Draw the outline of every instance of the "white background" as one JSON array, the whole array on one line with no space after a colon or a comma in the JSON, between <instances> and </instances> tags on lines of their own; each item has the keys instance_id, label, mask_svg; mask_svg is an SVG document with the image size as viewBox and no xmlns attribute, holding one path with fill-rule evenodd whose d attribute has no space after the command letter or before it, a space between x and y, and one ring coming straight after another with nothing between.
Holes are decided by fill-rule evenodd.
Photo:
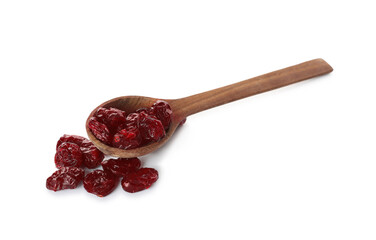
<instances>
[{"instance_id":1,"label":"white background","mask_svg":"<svg viewBox=\"0 0 376 240\"><path fill-rule=\"evenodd\" d=\"M375 96L376 16L372 1L289 1L78 1L35 1L2 0L0 5L1 155L1 172L0 239L290 239L376 239L376 166L375 139L376 133ZM163 149L141 158L145 166L157 168L161 178L148 190L134 194L125 193L120 187L103 199L87 193L81 185L78 189L55 192L45 189L45 181L55 170L53 159L58 138L64 134L86 135L84 127L86 118L93 108L106 100L123 95L139 95L163 98L179 98L226 85L315 58L323 58L335 68L331 74L215 108L192 116Z\"/></svg>"}]
</instances>

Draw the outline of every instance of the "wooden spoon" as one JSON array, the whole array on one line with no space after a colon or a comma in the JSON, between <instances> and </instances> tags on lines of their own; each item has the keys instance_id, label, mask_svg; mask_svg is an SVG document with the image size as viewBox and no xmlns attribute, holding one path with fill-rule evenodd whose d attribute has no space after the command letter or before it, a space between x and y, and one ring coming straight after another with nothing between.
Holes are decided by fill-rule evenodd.
<instances>
[{"instance_id":1,"label":"wooden spoon","mask_svg":"<svg viewBox=\"0 0 376 240\"><path fill-rule=\"evenodd\" d=\"M86 121L86 130L89 138L94 144L94 145L104 153L112 156L126 158L136 157L148 154L156 150L165 144L171 137L183 119L193 114L221 105L257 94L278 88L307 79L322 75L333 71L332 67L322 59L315 59L256 77L233 84L209 91L187 97L178 99L162 99L169 103L173 112L171 124L164 138L157 142L141 147L135 149L125 150L108 146L96 139L88 127L89 120L100 106L105 108L112 107L120 109L128 113L134 112L137 108L149 107L158 99L154 98L139 96L128 96L118 97L105 102L93 110Z\"/></svg>"}]
</instances>

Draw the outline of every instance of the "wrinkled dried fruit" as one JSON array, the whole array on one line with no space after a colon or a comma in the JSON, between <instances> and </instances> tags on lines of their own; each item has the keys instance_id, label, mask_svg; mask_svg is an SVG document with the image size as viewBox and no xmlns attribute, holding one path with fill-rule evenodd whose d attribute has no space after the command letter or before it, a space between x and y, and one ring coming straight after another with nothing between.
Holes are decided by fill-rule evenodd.
<instances>
[{"instance_id":1,"label":"wrinkled dried fruit","mask_svg":"<svg viewBox=\"0 0 376 240\"><path fill-rule=\"evenodd\" d=\"M137 128L133 128L135 129L128 129L130 130L124 129L120 130L119 132L115 134L112 142L112 146L123 149L130 149L137 148L142 142L142 138L140 132Z\"/></svg>"},{"instance_id":2,"label":"wrinkled dried fruit","mask_svg":"<svg viewBox=\"0 0 376 240\"><path fill-rule=\"evenodd\" d=\"M104 170L112 173L117 176L122 177L128 174L136 171L140 168L141 164L141 161L137 158L120 158L116 159L109 159L102 162L101 164Z\"/></svg>"},{"instance_id":3,"label":"wrinkled dried fruit","mask_svg":"<svg viewBox=\"0 0 376 240\"><path fill-rule=\"evenodd\" d=\"M172 112L171 108L167 102L162 100L157 100L153 105L148 113L149 114L154 116L161 121L162 125L163 125L165 130L167 130L168 129L170 125Z\"/></svg>"},{"instance_id":4,"label":"wrinkled dried fruit","mask_svg":"<svg viewBox=\"0 0 376 240\"><path fill-rule=\"evenodd\" d=\"M57 168L68 167L79 167L82 165L83 157L80 148L77 144L73 143L65 142L59 146L55 155L55 164Z\"/></svg>"},{"instance_id":5,"label":"wrinkled dried fruit","mask_svg":"<svg viewBox=\"0 0 376 240\"><path fill-rule=\"evenodd\" d=\"M123 149L131 149L146 145L152 142L158 141L165 136L168 129L171 123L172 112L171 108L167 102L162 100L158 100L151 107L138 109L133 113L126 115L124 111L114 108L98 108L93 117L90 119L88 124L90 129L94 136L104 143L111 146Z\"/></svg>"},{"instance_id":6,"label":"wrinkled dried fruit","mask_svg":"<svg viewBox=\"0 0 376 240\"><path fill-rule=\"evenodd\" d=\"M91 117L89 121L88 126L91 131L95 137L101 141L106 144L110 144L112 139L110 132L107 126L104 124L100 122L94 117Z\"/></svg>"},{"instance_id":7,"label":"wrinkled dried fruit","mask_svg":"<svg viewBox=\"0 0 376 240\"><path fill-rule=\"evenodd\" d=\"M77 187L79 183L83 180L84 176L84 170L76 167L62 167L61 169L54 172L46 181L46 185L47 189L55 191L57 191L65 189L73 189Z\"/></svg>"},{"instance_id":8,"label":"wrinkled dried fruit","mask_svg":"<svg viewBox=\"0 0 376 240\"><path fill-rule=\"evenodd\" d=\"M152 168L142 168L137 171L132 173L130 173L123 178L121 182L121 185L124 190L131 193L141 191L150 187L153 183L157 181L158 177L158 171Z\"/></svg>"},{"instance_id":9,"label":"wrinkled dried fruit","mask_svg":"<svg viewBox=\"0 0 376 240\"><path fill-rule=\"evenodd\" d=\"M82 142L87 139L81 136L73 135L69 135L65 134L58 140L57 144L56 149L64 142L68 142L78 144L76 145L81 146Z\"/></svg>"},{"instance_id":10,"label":"wrinkled dried fruit","mask_svg":"<svg viewBox=\"0 0 376 240\"><path fill-rule=\"evenodd\" d=\"M98 109L94 116L96 117L98 121L106 125L113 135L116 131L118 126L125 123L126 113L120 109L114 108L105 109L107 108L98 108Z\"/></svg>"},{"instance_id":11,"label":"wrinkled dried fruit","mask_svg":"<svg viewBox=\"0 0 376 240\"><path fill-rule=\"evenodd\" d=\"M57 149L62 143L67 142L74 143L78 145L79 146L82 153L83 161L84 166L91 169L99 166L101 162L104 158L104 154L96 148L94 144L87 139L81 136L73 135L68 135L66 134L61 137L57 143Z\"/></svg>"},{"instance_id":12,"label":"wrinkled dried fruit","mask_svg":"<svg viewBox=\"0 0 376 240\"><path fill-rule=\"evenodd\" d=\"M165 131L161 121L156 118L155 117L144 112L139 112L141 113L132 113L128 115L126 119L127 121L127 129L139 129L141 136L143 140L146 140L146 142L153 141L157 141L161 139L161 138L165 136Z\"/></svg>"},{"instance_id":13,"label":"wrinkled dried fruit","mask_svg":"<svg viewBox=\"0 0 376 240\"><path fill-rule=\"evenodd\" d=\"M86 139L82 142L81 147L82 148L80 148L83 155L83 164L88 168L92 169L98 167L104 158L104 154L98 149L97 149L93 143Z\"/></svg>"},{"instance_id":14,"label":"wrinkled dried fruit","mask_svg":"<svg viewBox=\"0 0 376 240\"><path fill-rule=\"evenodd\" d=\"M153 141L157 141L164 137L166 134L163 125L160 120L159 120L151 115L140 113L140 131L143 138L143 139Z\"/></svg>"},{"instance_id":15,"label":"wrinkled dried fruit","mask_svg":"<svg viewBox=\"0 0 376 240\"><path fill-rule=\"evenodd\" d=\"M136 110L135 113L139 113L143 112L150 115L151 113L150 112L151 108L140 108Z\"/></svg>"},{"instance_id":16,"label":"wrinkled dried fruit","mask_svg":"<svg viewBox=\"0 0 376 240\"><path fill-rule=\"evenodd\" d=\"M94 194L100 197L103 197L109 194L115 189L118 182L118 180L116 176L109 172L104 171L100 170L96 170L86 175L83 182L84 184L84 188L85 188L87 192Z\"/></svg>"}]
</instances>

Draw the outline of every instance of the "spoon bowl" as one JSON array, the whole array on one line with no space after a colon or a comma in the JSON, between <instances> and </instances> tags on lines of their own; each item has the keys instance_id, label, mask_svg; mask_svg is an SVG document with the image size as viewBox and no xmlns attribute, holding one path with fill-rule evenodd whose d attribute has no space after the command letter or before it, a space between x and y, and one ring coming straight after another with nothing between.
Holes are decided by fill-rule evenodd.
<instances>
[{"instance_id":1,"label":"spoon bowl","mask_svg":"<svg viewBox=\"0 0 376 240\"><path fill-rule=\"evenodd\" d=\"M86 122L86 130L89 138L97 148L105 154L110 155L115 157L130 158L145 155L154 151L164 145L169 139L173 134L180 123L184 118L178 115L180 114L173 114L171 118L171 123L169 128L166 133L165 137L159 141L148 144L148 145L133 149L125 150L118 148L112 147L105 144L98 140L92 133L88 126L88 123L91 117L93 117L98 108L102 107L107 108L113 107L124 111L127 113L135 112L138 108L148 107L152 106L155 101L159 100L163 100L168 102L172 109L172 111L178 113L174 108L174 100L169 100L140 96L122 96L107 101L103 103L93 110L90 114Z\"/></svg>"},{"instance_id":2,"label":"spoon bowl","mask_svg":"<svg viewBox=\"0 0 376 240\"><path fill-rule=\"evenodd\" d=\"M98 149L107 155L124 158L129 158L142 156L150 153L162 147L171 137L183 119L193 114L234 101L291 84L304 80L322 75L333 71L332 67L322 59L315 59L303 63L272 72L220 88L179 99L162 99L139 96L126 96L114 98L103 103L93 110L90 114L86 122L86 130L89 138ZM88 126L88 123L90 119L100 107L106 108L113 107L129 113L135 112L138 108L151 107L156 100L164 100L170 105L172 110L171 123L165 137L160 140L138 148L126 150L109 146L98 140L92 133Z\"/></svg>"}]
</instances>

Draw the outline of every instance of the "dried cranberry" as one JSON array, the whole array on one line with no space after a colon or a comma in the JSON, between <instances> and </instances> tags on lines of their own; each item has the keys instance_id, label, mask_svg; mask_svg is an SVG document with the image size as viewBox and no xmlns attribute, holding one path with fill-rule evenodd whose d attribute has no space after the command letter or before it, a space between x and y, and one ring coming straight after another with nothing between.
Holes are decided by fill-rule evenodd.
<instances>
[{"instance_id":1,"label":"dried cranberry","mask_svg":"<svg viewBox=\"0 0 376 240\"><path fill-rule=\"evenodd\" d=\"M132 193L144 190L144 189L148 189L153 183L157 181L158 177L158 171L152 168L142 168L137 171L129 174L124 177L121 182L121 185L124 190L128 192Z\"/></svg>"},{"instance_id":2,"label":"dried cranberry","mask_svg":"<svg viewBox=\"0 0 376 240\"><path fill-rule=\"evenodd\" d=\"M144 113L145 115L145 112L141 111L143 112L137 113L130 113L126 118L126 125L128 129L133 128L131 129L138 128L139 128L140 121L141 117L140 119L140 113Z\"/></svg>"},{"instance_id":3,"label":"dried cranberry","mask_svg":"<svg viewBox=\"0 0 376 240\"><path fill-rule=\"evenodd\" d=\"M56 149L64 142L68 142L78 144L76 145L81 146L82 142L87 139L81 136L73 135L69 135L65 134L58 140L57 144Z\"/></svg>"},{"instance_id":4,"label":"dried cranberry","mask_svg":"<svg viewBox=\"0 0 376 240\"><path fill-rule=\"evenodd\" d=\"M143 113L150 114L151 108L140 108L138 109L134 112L138 113L145 112Z\"/></svg>"},{"instance_id":5,"label":"dried cranberry","mask_svg":"<svg viewBox=\"0 0 376 240\"><path fill-rule=\"evenodd\" d=\"M152 115L141 114L142 116L142 120L140 123L140 128L142 137L146 140L158 141L166 135L163 125L160 120L157 119L151 116Z\"/></svg>"},{"instance_id":6,"label":"dried cranberry","mask_svg":"<svg viewBox=\"0 0 376 240\"><path fill-rule=\"evenodd\" d=\"M89 121L88 126L91 131L95 137L101 141L106 144L110 144L111 142L111 135L109 130L107 126L104 124L100 122L94 117L91 117Z\"/></svg>"},{"instance_id":7,"label":"dried cranberry","mask_svg":"<svg viewBox=\"0 0 376 240\"><path fill-rule=\"evenodd\" d=\"M62 143L67 142L74 143L78 145L79 146L83 156L83 163L86 167L91 168L95 168L99 166L101 162L104 158L104 154L96 148L94 144L87 139L83 137L75 135L68 135L66 134L61 137L57 143L57 149Z\"/></svg>"},{"instance_id":8,"label":"dried cranberry","mask_svg":"<svg viewBox=\"0 0 376 240\"><path fill-rule=\"evenodd\" d=\"M129 130L125 129L120 130L119 132L115 134L112 142L112 146L123 149L131 149L139 147L142 141L142 138L140 132L137 128L134 128Z\"/></svg>"},{"instance_id":9,"label":"dried cranberry","mask_svg":"<svg viewBox=\"0 0 376 240\"><path fill-rule=\"evenodd\" d=\"M88 168L92 169L98 167L104 158L104 154L98 149L97 149L93 143L86 139L82 142L81 147L82 148L80 148L83 155L83 164Z\"/></svg>"},{"instance_id":10,"label":"dried cranberry","mask_svg":"<svg viewBox=\"0 0 376 240\"><path fill-rule=\"evenodd\" d=\"M109 172L108 172L101 170L96 170L86 175L83 182L84 184L84 188L85 188L87 192L94 194L100 197L102 197L106 196L112 192L116 187L118 180L116 176Z\"/></svg>"},{"instance_id":11,"label":"dried cranberry","mask_svg":"<svg viewBox=\"0 0 376 240\"><path fill-rule=\"evenodd\" d=\"M46 181L46 185L47 189L55 191L57 191L65 189L73 189L77 187L79 183L83 180L84 176L84 170L76 167L62 167L61 169L54 172Z\"/></svg>"},{"instance_id":12,"label":"dried cranberry","mask_svg":"<svg viewBox=\"0 0 376 240\"><path fill-rule=\"evenodd\" d=\"M82 154L80 148L77 144L73 143L65 142L59 146L55 155L55 164L57 168L68 167L80 167L82 164L83 159Z\"/></svg>"},{"instance_id":13,"label":"dried cranberry","mask_svg":"<svg viewBox=\"0 0 376 240\"><path fill-rule=\"evenodd\" d=\"M154 115L157 119L161 121L163 125L165 130L167 130L168 129L170 125L172 112L171 108L167 102L162 100L159 100L155 102L151 108L149 113L150 115Z\"/></svg>"},{"instance_id":14,"label":"dried cranberry","mask_svg":"<svg viewBox=\"0 0 376 240\"><path fill-rule=\"evenodd\" d=\"M172 110L166 101L158 100L149 108L141 108L126 116L124 111L114 108L99 108L91 119L90 119L88 124L94 136L104 143L111 146L124 149L130 149L145 145L151 142L158 141L166 135L166 131L171 123Z\"/></svg>"},{"instance_id":15,"label":"dried cranberry","mask_svg":"<svg viewBox=\"0 0 376 240\"><path fill-rule=\"evenodd\" d=\"M127 118L127 128L130 129L139 128L141 135L144 141L145 140L157 141L160 139L165 136L165 131L161 121L151 115L149 115L144 112L140 112L142 113L133 113L128 115Z\"/></svg>"},{"instance_id":16,"label":"dried cranberry","mask_svg":"<svg viewBox=\"0 0 376 240\"><path fill-rule=\"evenodd\" d=\"M95 114L94 116L96 117L99 122L104 123L113 134L116 132L118 126L124 123L125 123L126 117L126 113L123 111L119 109L115 108L108 108L110 109L103 108L99 108Z\"/></svg>"},{"instance_id":17,"label":"dried cranberry","mask_svg":"<svg viewBox=\"0 0 376 240\"><path fill-rule=\"evenodd\" d=\"M141 161L137 158L120 158L116 159L109 159L102 162L101 164L104 170L112 172L115 175L121 177L133 172L137 171L140 167L141 165Z\"/></svg>"}]
</instances>

